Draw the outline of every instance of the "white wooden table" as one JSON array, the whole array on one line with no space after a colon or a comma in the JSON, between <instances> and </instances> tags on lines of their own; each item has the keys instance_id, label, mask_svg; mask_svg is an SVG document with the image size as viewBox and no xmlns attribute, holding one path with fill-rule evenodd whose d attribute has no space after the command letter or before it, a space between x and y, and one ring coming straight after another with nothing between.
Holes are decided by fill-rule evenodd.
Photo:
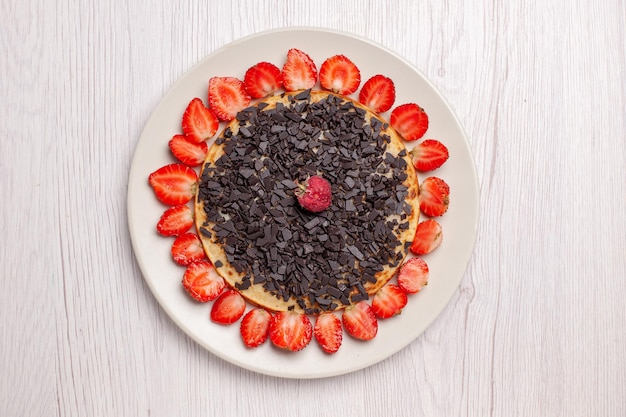
<instances>
[{"instance_id":1,"label":"white wooden table","mask_svg":"<svg viewBox=\"0 0 626 417\"><path fill-rule=\"evenodd\" d=\"M617 0L526 2L467 1L463 2L365 1L189 1L174 5L158 0L59 2L2 0L0 35L0 228L2 232L0 302L0 414L4 416L317 416L321 415L428 416L626 416L626 2ZM392 357L364 370L338 377L315 380L280 379L245 371L211 354L190 339L165 314L145 284L132 251L126 217L126 193L131 159L143 126L166 90L201 58L232 41L255 32L286 26L319 26L345 31L373 40L406 58L425 74L453 106L467 133L479 176L481 214L475 251L458 291L438 319L415 341Z\"/></svg>"}]
</instances>

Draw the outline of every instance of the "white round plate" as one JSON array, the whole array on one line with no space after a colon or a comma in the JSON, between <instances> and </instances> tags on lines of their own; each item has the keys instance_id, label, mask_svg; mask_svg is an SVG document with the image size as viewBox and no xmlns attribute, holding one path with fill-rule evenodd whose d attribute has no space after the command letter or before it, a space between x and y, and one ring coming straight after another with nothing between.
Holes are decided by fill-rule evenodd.
<instances>
[{"instance_id":1,"label":"white round plate","mask_svg":"<svg viewBox=\"0 0 626 417\"><path fill-rule=\"evenodd\" d=\"M463 276L474 245L478 219L478 184L472 156L461 126L450 107L427 79L405 60L377 44L345 33L313 28L290 28L260 33L237 41L216 51L197 64L172 87L159 104L146 125L137 145L130 173L128 192L128 221L134 251L145 280L162 307L183 331L212 353L236 365L259 373L289 378L318 378L348 373L374 364L397 352L419 336L444 308L455 292ZM148 182L149 174L162 166L175 161L168 148L168 139L181 131L181 117L190 99L200 96L206 104L208 80L214 76L232 76L242 79L247 68L261 61L268 61L282 68L289 48L297 48L309 54L319 68L325 59L336 54L347 55L361 70L362 83L375 74L384 74L395 82L397 96L395 105L416 101L428 113L430 124L426 137L439 139L449 148L450 158L443 167L429 174L443 178L451 187L449 211L439 219L445 236L442 245L432 253L423 257L430 267L429 285L418 294L410 295L408 304L401 314L393 318L379 321L378 335L370 342L357 341L344 333L343 344L338 352L332 355L324 354L314 340L302 351L293 353L281 351L268 342L255 349L247 349L240 340L239 325L224 326L213 323L209 317L211 303L202 304L192 301L180 284L185 269L174 264L169 253L174 238L164 238L157 234L155 226L166 207L157 201ZM420 181L429 176L420 174ZM382 115L388 119L389 112Z\"/></svg>"}]
</instances>

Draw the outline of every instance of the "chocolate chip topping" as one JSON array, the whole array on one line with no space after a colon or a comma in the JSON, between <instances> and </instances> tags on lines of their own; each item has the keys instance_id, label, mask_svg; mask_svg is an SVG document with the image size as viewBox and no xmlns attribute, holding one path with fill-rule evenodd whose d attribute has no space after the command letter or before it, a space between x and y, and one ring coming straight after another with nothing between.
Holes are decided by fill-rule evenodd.
<instances>
[{"instance_id":1,"label":"chocolate chip topping","mask_svg":"<svg viewBox=\"0 0 626 417\"><path fill-rule=\"evenodd\" d=\"M406 152L396 156L386 150L391 138L382 132L387 126L375 117L368 122L364 112L350 101L332 94L314 104L310 100L309 90L288 97L288 105L278 102L274 108L255 106L244 109L237 115L238 129L227 128L215 143L223 146L224 153L214 164L205 166L201 174L198 198L203 204L207 219L199 232L219 241L231 266L245 278L235 286L242 291L254 284L260 284L277 298L296 304L309 314L336 309L367 298L366 283L376 283L376 275L387 266L397 267L404 257L408 246L398 240L398 235L409 226L408 221L412 208L405 200L409 190L403 183L407 178ZM315 174L321 175L331 183L333 197L332 206L320 213L310 213L300 208L294 195L298 183Z\"/></svg>"}]
</instances>

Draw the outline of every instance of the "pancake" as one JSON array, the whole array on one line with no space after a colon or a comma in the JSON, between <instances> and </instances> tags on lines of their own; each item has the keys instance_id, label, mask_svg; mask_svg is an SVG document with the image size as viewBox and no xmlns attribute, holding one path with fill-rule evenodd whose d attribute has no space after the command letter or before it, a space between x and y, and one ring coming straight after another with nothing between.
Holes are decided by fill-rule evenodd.
<instances>
[{"instance_id":1,"label":"pancake","mask_svg":"<svg viewBox=\"0 0 626 417\"><path fill-rule=\"evenodd\" d=\"M410 157L399 135L384 119L352 99L324 91L305 90L268 97L243 110L229 123L212 144L201 170L195 204L196 226L207 256L228 284L239 291L249 302L273 311L293 311L314 314L341 309L373 295L390 280L407 255L419 219L418 182ZM319 174L330 182L332 189L332 204L321 213L310 213L299 207L294 194L297 183Z\"/></svg>"}]
</instances>

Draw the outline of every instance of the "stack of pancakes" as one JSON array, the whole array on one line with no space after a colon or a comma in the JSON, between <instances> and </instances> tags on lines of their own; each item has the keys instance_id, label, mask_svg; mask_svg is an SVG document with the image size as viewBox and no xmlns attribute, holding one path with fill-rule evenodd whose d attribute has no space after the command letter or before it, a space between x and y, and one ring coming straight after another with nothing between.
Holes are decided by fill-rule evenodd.
<instances>
[{"instance_id":1,"label":"stack of pancakes","mask_svg":"<svg viewBox=\"0 0 626 417\"><path fill-rule=\"evenodd\" d=\"M250 302L273 311L293 311L313 314L345 308L375 293L391 279L407 254L419 220L418 179L402 139L386 121L358 102L329 92L305 90L269 97L242 111L226 127L212 145L201 171L195 206L196 225L206 253L220 275ZM322 213L310 213L300 208L293 192L311 175L321 175L332 184L332 205Z\"/></svg>"}]
</instances>

